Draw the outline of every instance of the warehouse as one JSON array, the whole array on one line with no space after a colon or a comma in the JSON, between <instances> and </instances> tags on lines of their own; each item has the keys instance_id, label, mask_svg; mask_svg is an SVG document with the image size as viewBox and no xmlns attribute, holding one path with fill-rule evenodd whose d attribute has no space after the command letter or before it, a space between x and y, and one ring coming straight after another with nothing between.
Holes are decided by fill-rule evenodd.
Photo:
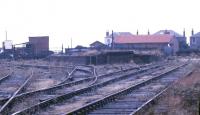
<instances>
[{"instance_id":1,"label":"warehouse","mask_svg":"<svg viewBox=\"0 0 200 115\"><path fill-rule=\"evenodd\" d=\"M175 32L171 30L162 30L158 32L157 32L154 34L150 35L149 31L147 35L140 35L139 36L138 31L136 35L131 34L133 33L127 32L115 32L112 34L106 33L107 36L105 38L105 44L115 49L128 50L126 49L139 50L155 50L159 49L161 52L175 54L181 50L185 48L183 47L186 46L186 40L185 36L182 36Z\"/></svg>"},{"instance_id":2,"label":"warehouse","mask_svg":"<svg viewBox=\"0 0 200 115\"><path fill-rule=\"evenodd\" d=\"M199 32L195 34L194 35L194 31L192 29L192 34L190 38L190 47L192 50L196 50L199 51L200 49L200 32Z\"/></svg>"},{"instance_id":3,"label":"warehouse","mask_svg":"<svg viewBox=\"0 0 200 115\"><path fill-rule=\"evenodd\" d=\"M49 36L37 36L35 37L29 37L29 44L31 44L33 48L33 52L34 56L39 57L43 57L47 55L48 55L49 51Z\"/></svg>"}]
</instances>

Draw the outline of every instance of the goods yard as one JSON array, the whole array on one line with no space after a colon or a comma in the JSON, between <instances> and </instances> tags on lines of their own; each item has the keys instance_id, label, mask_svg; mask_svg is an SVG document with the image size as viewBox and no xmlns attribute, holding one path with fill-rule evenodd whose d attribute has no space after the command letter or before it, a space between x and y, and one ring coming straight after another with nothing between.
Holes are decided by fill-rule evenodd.
<instances>
[{"instance_id":1,"label":"goods yard","mask_svg":"<svg viewBox=\"0 0 200 115\"><path fill-rule=\"evenodd\" d=\"M1 0L0 5L1 10L0 31L0 115L195 115L200 114L200 34L198 31L198 21L197 15L192 12L197 11L198 0L183 2L178 1L169 2L149 1L145 7L143 1L106 1L107 2L89 0L83 1L79 0L74 2L65 0L54 0L48 1L31 0L27 1L23 0L16 1L8 0ZM189 20L185 16L194 17ZM186 8L188 5L193 7Z\"/></svg>"},{"instance_id":2,"label":"goods yard","mask_svg":"<svg viewBox=\"0 0 200 115\"><path fill-rule=\"evenodd\" d=\"M191 73L194 67L190 59L177 58L173 60L164 60L145 64L125 63L121 64L91 65L69 65L63 62L58 62L38 60L22 60L18 61L2 60L0 64L1 68L0 88L0 113L3 114L23 115L32 114L40 115L59 114L80 114L99 115L130 114L137 114L142 112L153 104L155 99L159 97L166 90L176 81Z\"/></svg>"}]
</instances>

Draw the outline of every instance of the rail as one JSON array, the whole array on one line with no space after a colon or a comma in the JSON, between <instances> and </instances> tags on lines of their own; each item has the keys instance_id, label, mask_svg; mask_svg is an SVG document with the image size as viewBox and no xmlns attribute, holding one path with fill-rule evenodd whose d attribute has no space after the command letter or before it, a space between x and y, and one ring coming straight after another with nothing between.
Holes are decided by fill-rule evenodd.
<instances>
[{"instance_id":1,"label":"rail","mask_svg":"<svg viewBox=\"0 0 200 115\"><path fill-rule=\"evenodd\" d=\"M146 102L143 104L138 108L136 109L138 110L136 110L129 115L138 115L143 113L143 110L146 110L151 107L152 104L156 102L155 101L159 99L162 95L163 94L170 88L171 88L172 85L171 85L167 87L161 91L156 95L154 96ZM184 75L185 77L190 75L194 70L191 70ZM177 82L173 83L174 84Z\"/></svg>"},{"instance_id":2,"label":"rail","mask_svg":"<svg viewBox=\"0 0 200 115\"><path fill-rule=\"evenodd\" d=\"M103 98L88 104L84 106L77 109L73 110L70 112L66 113L67 115L80 114L85 114L91 111L96 109L97 108L101 107L106 104L113 101L118 97L124 95L125 95L134 90L145 85L146 84L150 83L152 81L160 78L167 74L169 74L169 73L174 71L181 67L186 65L187 64L183 64L183 65L176 67L165 72L161 74L149 79L133 85L127 88L117 92L118 93L113 93Z\"/></svg>"},{"instance_id":3,"label":"rail","mask_svg":"<svg viewBox=\"0 0 200 115\"><path fill-rule=\"evenodd\" d=\"M130 75L134 75L144 72L148 71L148 70L153 68L157 68L159 67L158 65L154 65L153 67L142 69L133 73L126 74L114 79L107 81L105 81L105 82L93 85L90 86L85 88L79 89L75 91L65 94L58 96L54 98L49 99L38 104L34 105L33 106L17 112L12 115L18 114L33 113L39 109L39 108L43 108L49 105L50 104L56 103L65 99L68 99L74 96L90 91L108 84L111 83L115 82L119 80L128 78Z\"/></svg>"},{"instance_id":4,"label":"rail","mask_svg":"<svg viewBox=\"0 0 200 115\"><path fill-rule=\"evenodd\" d=\"M18 93L23 90L23 89L32 77L33 75L33 71L32 69L30 77L18 88L18 90L14 92L14 93L5 104L1 107L0 112L2 114L7 114L5 113L10 110L9 109L10 102L11 104L13 100Z\"/></svg>"}]
</instances>

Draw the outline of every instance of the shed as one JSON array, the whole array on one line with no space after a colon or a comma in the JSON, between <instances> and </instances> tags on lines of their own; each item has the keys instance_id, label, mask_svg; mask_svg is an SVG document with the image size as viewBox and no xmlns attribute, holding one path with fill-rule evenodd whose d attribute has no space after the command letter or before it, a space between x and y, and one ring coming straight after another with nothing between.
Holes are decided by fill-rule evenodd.
<instances>
[{"instance_id":1,"label":"shed","mask_svg":"<svg viewBox=\"0 0 200 115\"><path fill-rule=\"evenodd\" d=\"M101 42L100 41L96 41L91 44L90 45L91 48L98 49L105 49L107 46Z\"/></svg>"},{"instance_id":2,"label":"shed","mask_svg":"<svg viewBox=\"0 0 200 115\"><path fill-rule=\"evenodd\" d=\"M33 49L35 49L33 51L35 56L40 56L38 57L45 55L47 55L49 51L49 36L38 36L34 37L29 37L29 43L33 45Z\"/></svg>"}]
</instances>

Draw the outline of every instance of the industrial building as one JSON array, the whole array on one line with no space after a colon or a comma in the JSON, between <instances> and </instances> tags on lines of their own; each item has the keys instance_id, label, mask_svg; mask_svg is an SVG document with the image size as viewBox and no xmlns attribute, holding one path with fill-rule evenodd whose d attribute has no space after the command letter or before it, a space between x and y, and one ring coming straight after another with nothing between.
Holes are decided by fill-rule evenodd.
<instances>
[{"instance_id":1,"label":"industrial building","mask_svg":"<svg viewBox=\"0 0 200 115\"><path fill-rule=\"evenodd\" d=\"M38 36L34 37L29 37L29 43L30 47L33 47L33 54L37 57L42 57L46 55L48 55L49 51L49 36Z\"/></svg>"},{"instance_id":2,"label":"industrial building","mask_svg":"<svg viewBox=\"0 0 200 115\"><path fill-rule=\"evenodd\" d=\"M13 46L13 42L10 40L5 40L5 42L4 40L2 44L3 48L3 52L10 53L12 52Z\"/></svg>"},{"instance_id":3,"label":"industrial building","mask_svg":"<svg viewBox=\"0 0 200 115\"><path fill-rule=\"evenodd\" d=\"M129 32L115 32L111 34L108 33L110 32L106 32L105 43L107 45L115 49L128 50L126 49L143 50L155 50L159 49L161 51L165 53L171 53L175 54L185 48L187 44L186 43L185 31L184 30L183 35L181 35L171 30L160 30L154 34L150 34L149 30L147 35L139 35L137 30L137 34L135 35Z\"/></svg>"},{"instance_id":4,"label":"industrial building","mask_svg":"<svg viewBox=\"0 0 200 115\"><path fill-rule=\"evenodd\" d=\"M101 52L97 51L89 51L84 53L87 55L52 55L47 58L50 61L55 61L62 62L62 61L69 64L70 65L81 65L79 64L86 65L99 65L106 64L127 63L131 62L140 63L147 63L153 61L158 60L159 56L148 54L140 54L142 53L137 54L130 50L102 50Z\"/></svg>"},{"instance_id":5,"label":"industrial building","mask_svg":"<svg viewBox=\"0 0 200 115\"><path fill-rule=\"evenodd\" d=\"M200 32L199 32L195 34L194 35L194 31L192 29L190 40L190 48L193 50L199 51L200 49Z\"/></svg>"},{"instance_id":6,"label":"industrial building","mask_svg":"<svg viewBox=\"0 0 200 115\"><path fill-rule=\"evenodd\" d=\"M17 44L13 44L12 41L13 40L5 40L2 45L3 47L3 52L2 52L0 57L3 58L42 58L48 56L50 54L49 47L49 37L47 36L38 36L36 37L29 37L29 42L21 43Z\"/></svg>"},{"instance_id":7,"label":"industrial building","mask_svg":"<svg viewBox=\"0 0 200 115\"><path fill-rule=\"evenodd\" d=\"M178 51L184 51L188 46L186 42L185 30L184 28L183 33L182 35L172 30L161 30L155 33L154 35L169 35L173 37L174 40L175 38L178 42Z\"/></svg>"}]
</instances>

